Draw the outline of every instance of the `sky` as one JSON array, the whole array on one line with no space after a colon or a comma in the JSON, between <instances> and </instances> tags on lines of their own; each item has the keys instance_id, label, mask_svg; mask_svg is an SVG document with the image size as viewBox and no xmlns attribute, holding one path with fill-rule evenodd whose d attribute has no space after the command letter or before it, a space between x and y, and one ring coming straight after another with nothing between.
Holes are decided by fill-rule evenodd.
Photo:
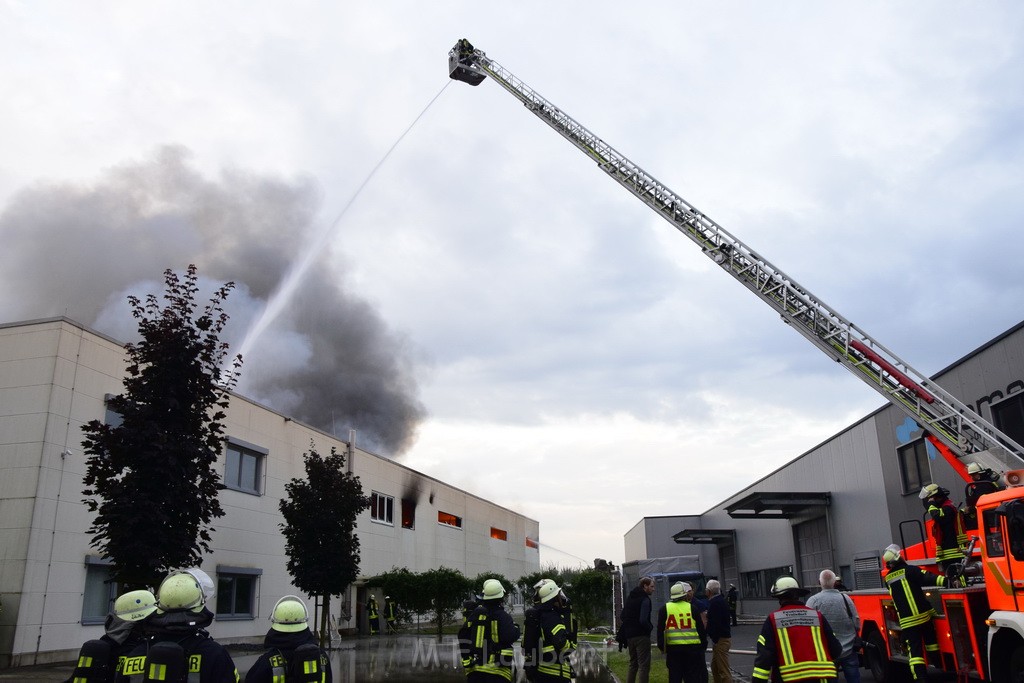
<instances>
[{"instance_id":1,"label":"sky","mask_svg":"<svg viewBox=\"0 0 1024 683\"><path fill-rule=\"evenodd\" d=\"M571 566L624 558L623 535L645 516L702 513L882 405L881 397L780 322L777 315L492 81L473 87L447 79L447 51L463 37L927 376L1022 321L1021 222L1024 212L1024 6L1015 2L637 2L314 2L76 2L0 0L0 322L64 315L123 340L134 334L126 295L161 292L162 272L195 264L209 286L233 280L228 339L245 356L240 392L342 437L355 428L358 445L540 521L541 563Z\"/></svg>"}]
</instances>

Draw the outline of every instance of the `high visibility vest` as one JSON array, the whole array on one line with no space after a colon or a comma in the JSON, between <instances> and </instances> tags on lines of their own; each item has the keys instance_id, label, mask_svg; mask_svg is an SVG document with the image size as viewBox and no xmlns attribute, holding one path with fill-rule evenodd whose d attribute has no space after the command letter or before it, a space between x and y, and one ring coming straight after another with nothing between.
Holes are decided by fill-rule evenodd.
<instances>
[{"instance_id":1,"label":"high visibility vest","mask_svg":"<svg viewBox=\"0 0 1024 683\"><path fill-rule=\"evenodd\" d=\"M837 670L831 658L824 632L820 613L816 610L802 606L788 606L770 614L769 618L773 628L776 642L776 663L781 680L785 683L810 679L837 678Z\"/></svg>"},{"instance_id":2,"label":"high visibility vest","mask_svg":"<svg viewBox=\"0 0 1024 683\"><path fill-rule=\"evenodd\" d=\"M666 646L691 645L699 645L700 641L698 633L693 617L691 603L683 600L666 603L666 619L664 631L664 641Z\"/></svg>"}]
</instances>

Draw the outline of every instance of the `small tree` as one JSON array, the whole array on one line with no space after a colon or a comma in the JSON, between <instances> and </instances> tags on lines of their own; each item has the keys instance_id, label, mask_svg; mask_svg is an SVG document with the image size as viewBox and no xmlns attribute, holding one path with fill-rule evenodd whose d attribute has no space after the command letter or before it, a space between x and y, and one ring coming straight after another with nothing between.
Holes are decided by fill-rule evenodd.
<instances>
[{"instance_id":1,"label":"small tree","mask_svg":"<svg viewBox=\"0 0 1024 683\"><path fill-rule=\"evenodd\" d=\"M329 604L330 595L340 595L357 576L360 558L358 538L355 534L356 518L361 511L369 506L369 497L364 496L359 478L345 469L345 457L334 448L326 458L319 455L311 441L310 451L303 456L307 480L293 479L285 486L287 497L278 504L285 521L280 525L286 540L287 569L297 587L308 594L321 597L324 605ZM319 630L322 643L327 633L329 610L325 608L321 613Z\"/></svg>"},{"instance_id":2,"label":"small tree","mask_svg":"<svg viewBox=\"0 0 1024 683\"><path fill-rule=\"evenodd\" d=\"M396 567L389 571L371 578L367 580L367 586L373 588L381 588L385 595L390 597L396 602L398 609L398 621L407 621L409 613L417 613L414 607L417 603L417 594L416 575L404 567L400 568Z\"/></svg>"},{"instance_id":3,"label":"small tree","mask_svg":"<svg viewBox=\"0 0 1024 683\"><path fill-rule=\"evenodd\" d=\"M612 610L612 579L609 573L588 569L580 572L573 580L570 587L566 591L572 603L572 607L583 628L591 628L604 621L610 622L610 617Z\"/></svg>"},{"instance_id":4,"label":"small tree","mask_svg":"<svg viewBox=\"0 0 1024 683\"><path fill-rule=\"evenodd\" d=\"M82 429L86 437L82 443L87 456L83 493L88 510L97 514L88 532L94 535L90 544L113 563L112 576L123 588L155 586L168 569L198 565L203 553L209 552L211 520L224 514L219 504L220 477L213 468L222 449L224 411L242 359L236 356L230 370L223 367L229 348L218 339L228 319L221 306L234 284L229 282L217 290L204 309L197 313L198 276L192 264L183 279L167 269L162 307L156 295L148 295L144 303L134 296L127 297L138 322L141 341L124 345L128 358L124 393L110 399L107 406L122 419L118 425L91 420Z\"/></svg>"},{"instance_id":5,"label":"small tree","mask_svg":"<svg viewBox=\"0 0 1024 683\"><path fill-rule=\"evenodd\" d=\"M436 569L430 570L420 575L420 587L424 596L429 598L431 607L436 617L438 639L441 639L445 625L454 621L455 614L462 607L462 603L471 592L473 587L470 581L459 570L443 567Z\"/></svg>"}]
</instances>

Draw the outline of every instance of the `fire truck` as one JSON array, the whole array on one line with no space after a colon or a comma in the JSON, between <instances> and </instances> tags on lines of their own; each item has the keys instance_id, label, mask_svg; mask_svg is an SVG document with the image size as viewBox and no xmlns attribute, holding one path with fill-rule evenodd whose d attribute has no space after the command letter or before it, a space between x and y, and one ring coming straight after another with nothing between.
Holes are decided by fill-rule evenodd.
<instances>
[{"instance_id":1,"label":"fire truck","mask_svg":"<svg viewBox=\"0 0 1024 683\"><path fill-rule=\"evenodd\" d=\"M967 678L1004 683L1024 683L1024 622L1020 602L1024 600L1024 448L935 382L916 370L703 213L463 38L449 52L449 77L476 87L489 77L524 105L530 111L596 163L598 167L693 242L711 260L777 312L783 321L906 413L923 429L929 442L966 482L970 462L1004 473L1007 489L981 496L976 505L978 524L958 569L960 588L934 589L930 595L941 652L928 665ZM862 622L865 663L879 683L910 679L908 657L893 604L885 588L852 591ZM921 539L914 543L903 542L905 559L937 573L935 549L927 528L916 522Z\"/></svg>"}]
</instances>

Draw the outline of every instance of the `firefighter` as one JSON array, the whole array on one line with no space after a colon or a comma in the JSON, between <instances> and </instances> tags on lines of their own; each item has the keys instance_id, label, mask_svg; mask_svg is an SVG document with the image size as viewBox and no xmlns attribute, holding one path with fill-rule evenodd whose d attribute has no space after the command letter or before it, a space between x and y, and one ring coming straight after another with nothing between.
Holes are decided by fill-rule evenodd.
<instances>
[{"instance_id":1,"label":"firefighter","mask_svg":"<svg viewBox=\"0 0 1024 683\"><path fill-rule=\"evenodd\" d=\"M397 634L397 602L390 596L386 594L384 598L385 602L384 615L388 634Z\"/></svg>"},{"instance_id":2,"label":"firefighter","mask_svg":"<svg viewBox=\"0 0 1024 683\"><path fill-rule=\"evenodd\" d=\"M536 584L532 607L527 610L523 640L524 661L527 678L532 683L567 683L572 680L573 674L569 659L572 651L569 634L562 611L564 607L560 603L561 588L552 580L544 579Z\"/></svg>"},{"instance_id":3,"label":"firefighter","mask_svg":"<svg viewBox=\"0 0 1024 683\"><path fill-rule=\"evenodd\" d=\"M376 599L374 595L370 593L366 606L367 615L370 635L374 635L378 634L379 628L379 611Z\"/></svg>"},{"instance_id":4,"label":"firefighter","mask_svg":"<svg viewBox=\"0 0 1024 683\"><path fill-rule=\"evenodd\" d=\"M959 563L963 556L963 550L967 542L967 537L962 515L958 509L949 498L949 490L932 483L923 487L919 495L929 515L934 523L932 532L936 543L936 559L941 570L945 571L951 564Z\"/></svg>"},{"instance_id":5,"label":"firefighter","mask_svg":"<svg viewBox=\"0 0 1024 683\"><path fill-rule=\"evenodd\" d=\"M779 600L780 608L769 614L764 623L757 641L752 681L765 681L773 680L782 682L835 680L837 676L835 661L841 654L841 646L828 622L818 611L803 605L802 600L810 591L800 587L795 578L783 575L777 579L771 589L771 594Z\"/></svg>"},{"instance_id":6,"label":"firefighter","mask_svg":"<svg viewBox=\"0 0 1024 683\"><path fill-rule=\"evenodd\" d=\"M914 681L927 681L926 652L936 657L939 651L933 619L935 613L924 592L924 586L946 586L947 576L936 575L909 564L901 557L901 549L896 543L888 545L883 552L883 560L888 570L885 580L899 618L900 627L910 656L909 663Z\"/></svg>"},{"instance_id":7,"label":"firefighter","mask_svg":"<svg viewBox=\"0 0 1024 683\"><path fill-rule=\"evenodd\" d=\"M304 602L298 596L288 595L278 600L271 612L271 626L264 639L265 652L254 662L245 677L245 683L275 683L295 680L331 683L333 678L329 657L318 645L315 637L308 626L308 611Z\"/></svg>"},{"instance_id":8,"label":"firefighter","mask_svg":"<svg viewBox=\"0 0 1024 683\"><path fill-rule=\"evenodd\" d=\"M1004 487L1000 480L1000 475L978 463L974 462L968 465L967 472L972 481L965 486L964 529L973 530L978 528L976 505L979 498L983 495L1003 490Z\"/></svg>"},{"instance_id":9,"label":"firefighter","mask_svg":"<svg viewBox=\"0 0 1024 683\"><path fill-rule=\"evenodd\" d=\"M114 603L114 611L108 615L105 621L105 633L100 639L88 641L82 645L76 667L71 676L65 683L111 683L128 655L144 642L143 628L145 619L156 610L156 598L149 590L134 590L119 596Z\"/></svg>"},{"instance_id":10,"label":"firefighter","mask_svg":"<svg viewBox=\"0 0 1024 683\"><path fill-rule=\"evenodd\" d=\"M206 607L206 597L200 583L193 574L186 571L177 571L165 578L158 589L156 611L146 619L147 642L140 645L126 658L115 680L119 683L156 680L177 680L176 676L204 683L238 682L239 677L232 659L225 647L211 638L205 628L212 623L214 615Z\"/></svg>"},{"instance_id":11,"label":"firefighter","mask_svg":"<svg viewBox=\"0 0 1024 683\"><path fill-rule=\"evenodd\" d=\"M706 669L705 654L707 638L702 619L694 611L691 603L693 590L687 582L676 582L670 589L670 601L660 608L657 623L657 646L666 656L669 683L702 683Z\"/></svg>"},{"instance_id":12,"label":"firefighter","mask_svg":"<svg viewBox=\"0 0 1024 683\"><path fill-rule=\"evenodd\" d=\"M507 683L513 680L514 644L520 638L520 629L504 608L505 588L498 579L486 579L483 584L483 590L479 598L479 603L460 632L459 637L463 663L468 681L472 683Z\"/></svg>"}]
</instances>

